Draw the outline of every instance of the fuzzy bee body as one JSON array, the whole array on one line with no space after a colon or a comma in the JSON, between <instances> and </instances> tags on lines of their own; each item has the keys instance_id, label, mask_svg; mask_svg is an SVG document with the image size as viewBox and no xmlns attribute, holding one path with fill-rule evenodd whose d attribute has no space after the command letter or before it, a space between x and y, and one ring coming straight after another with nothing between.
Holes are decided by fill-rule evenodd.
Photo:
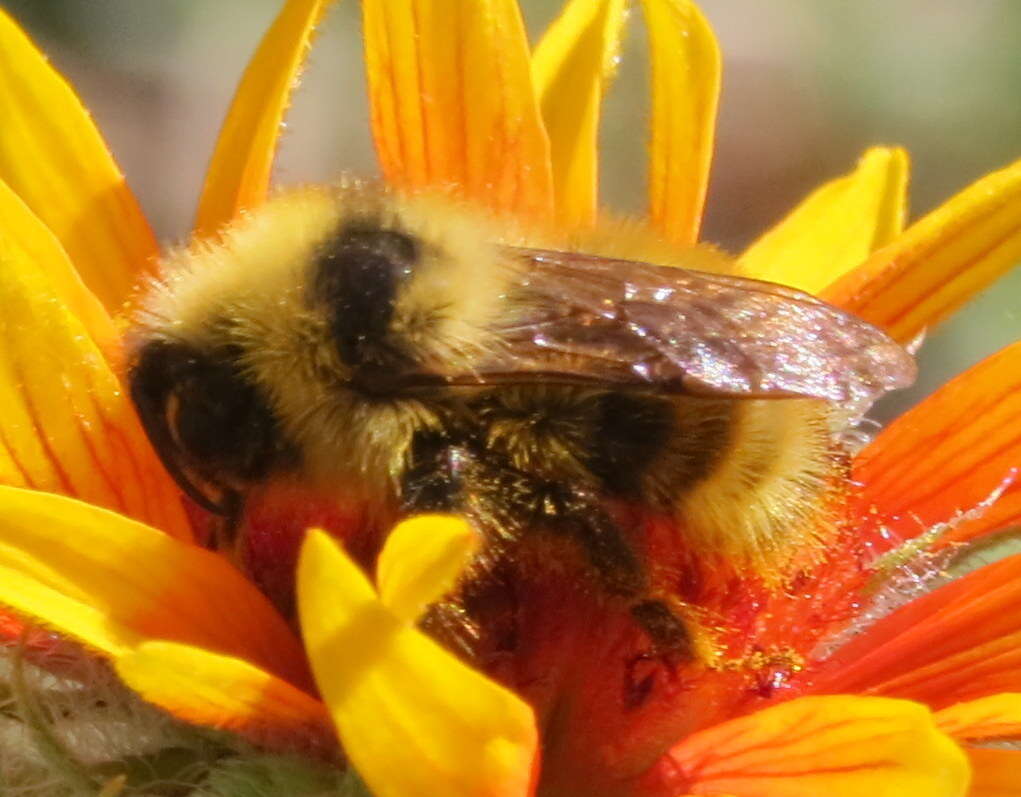
<instances>
[{"instance_id":1,"label":"fuzzy bee body","mask_svg":"<svg viewBox=\"0 0 1021 797\"><path fill-rule=\"evenodd\" d=\"M249 490L274 479L295 479L373 507L382 518L433 510L461 512L475 522L498 554L512 556L516 541L536 528L569 535L585 552L598 584L629 602L642 625L666 641L680 634L649 591L646 567L618 530L606 504L622 499L674 517L694 548L753 562L776 557L799 535L810 534L840 473L831 427L833 406L866 404L883 392L911 381L910 357L878 331L798 292L728 275L732 262L710 250L673 251L626 230L593 233L584 240L541 240L501 228L432 198L404 198L359 184L283 194L225 231L220 242L198 242L171 255L143 298L132 342L129 382L145 427L172 474L197 502L220 515L236 516Z\"/></svg>"}]
</instances>

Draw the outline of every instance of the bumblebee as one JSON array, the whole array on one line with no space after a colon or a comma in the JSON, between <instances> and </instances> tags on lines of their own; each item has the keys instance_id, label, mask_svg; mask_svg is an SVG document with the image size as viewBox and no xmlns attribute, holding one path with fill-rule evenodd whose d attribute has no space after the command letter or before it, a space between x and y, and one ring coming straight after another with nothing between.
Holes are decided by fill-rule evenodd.
<instances>
[{"instance_id":1,"label":"bumblebee","mask_svg":"<svg viewBox=\"0 0 1021 797\"><path fill-rule=\"evenodd\" d=\"M483 534L487 559L513 557L516 546L533 532L566 535L578 545L596 586L628 607L657 644L680 644L684 626L650 585L648 566L632 547L610 507L624 501L673 518L693 549L751 562L775 559L816 526L839 474L834 417L860 413L882 393L913 381L913 358L879 330L799 291L736 276L734 262L710 249L675 250L633 230L613 228L562 240L520 232L435 197L407 196L357 182L285 192L222 231L217 241L198 241L165 257L160 276L146 288L130 340L129 387L150 440L183 490L234 532L250 491L275 480L293 480L366 505L381 524L427 510L461 513Z\"/></svg>"}]
</instances>

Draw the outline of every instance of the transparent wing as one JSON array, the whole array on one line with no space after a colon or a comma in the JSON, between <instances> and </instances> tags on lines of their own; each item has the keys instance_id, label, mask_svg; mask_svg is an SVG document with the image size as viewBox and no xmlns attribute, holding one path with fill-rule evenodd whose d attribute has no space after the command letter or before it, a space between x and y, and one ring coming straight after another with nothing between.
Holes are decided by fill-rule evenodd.
<instances>
[{"instance_id":1,"label":"transparent wing","mask_svg":"<svg viewBox=\"0 0 1021 797\"><path fill-rule=\"evenodd\" d=\"M521 381L525 372L570 382L643 385L667 392L757 397L801 396L828 399L862 411L884 392L912 384L916 370L911 355L879 329L803 292L766 282L570 252L509 248L504 251L516 287L508 297L515 304L514 321L491 330L502 347L478 374L482 382Z\"/></svg>"}]
</instances>

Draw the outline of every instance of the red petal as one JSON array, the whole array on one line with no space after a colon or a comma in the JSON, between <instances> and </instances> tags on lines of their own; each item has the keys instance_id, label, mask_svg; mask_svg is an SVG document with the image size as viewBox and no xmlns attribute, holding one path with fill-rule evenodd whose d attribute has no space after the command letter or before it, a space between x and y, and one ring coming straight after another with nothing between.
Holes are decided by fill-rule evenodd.
<instances>
[{"instance_id":1,"label":"red petal","mask_svg":"<svg viewBox=\"0 0 1021 797\"><path fill-rule=\"evenodd\" d=\"M967 797L1021 797L1021 778L1018 773L1021 772L1021 751L1017 750L970 748L965 748L972 767L972 784Z\"/></svg>"},{"instance_id":2,"label":"red petal","mask_svg":"<svg viewBox=\"0 0 1021 797\"><path fill-rule=\"evenodd\" d=\"M869 628L823 662L815 673L809 674L813 692L832 693L844 692L878 694L920 700L938 707L1000 691L1021 691L1021 647L1021 554L983 568L908 604Z\"/></svg>"},{"instance_id":3,"label":"red petal","mask_svg":"<svg viewBox=\"0 0 1021 797\"><path fill-rule=\"evenodd\" d=\"M976 518L963 520L939 542L968 540L1007 526L1021 519L1021 413L1021 342L1008 347L965 372L889 426L856 460L854 478L863 485L863 498L871 514L876 514L886 528L907 539L935 524L953 519L958 513L980 506L999 488L1005 488L1002 495Z\"/></svg>"}]
</instances>

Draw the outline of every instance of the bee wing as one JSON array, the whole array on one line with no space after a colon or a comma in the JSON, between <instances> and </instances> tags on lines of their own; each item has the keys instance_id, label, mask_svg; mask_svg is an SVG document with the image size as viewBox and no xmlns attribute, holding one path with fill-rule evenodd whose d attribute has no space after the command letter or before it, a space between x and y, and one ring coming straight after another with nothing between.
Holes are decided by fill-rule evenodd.
<instances>
[{"instance_id":1,"label":"bee wing","mask_svg":"<svg viewBox=\"0 0 1021 797\"><path fill-rule=\"evenodd\" d=\"M510 248L505 251L518 291L510 293L519 310L513 324L492 330L505 347L491 371L544 373L581 383L648 385L663 391L744 397L813 397L839 402L862 412L884 392L912 384L916 371L912 355L877 328L798 290L755 280L568 252Z\"/></svg>"}]
</instances>

